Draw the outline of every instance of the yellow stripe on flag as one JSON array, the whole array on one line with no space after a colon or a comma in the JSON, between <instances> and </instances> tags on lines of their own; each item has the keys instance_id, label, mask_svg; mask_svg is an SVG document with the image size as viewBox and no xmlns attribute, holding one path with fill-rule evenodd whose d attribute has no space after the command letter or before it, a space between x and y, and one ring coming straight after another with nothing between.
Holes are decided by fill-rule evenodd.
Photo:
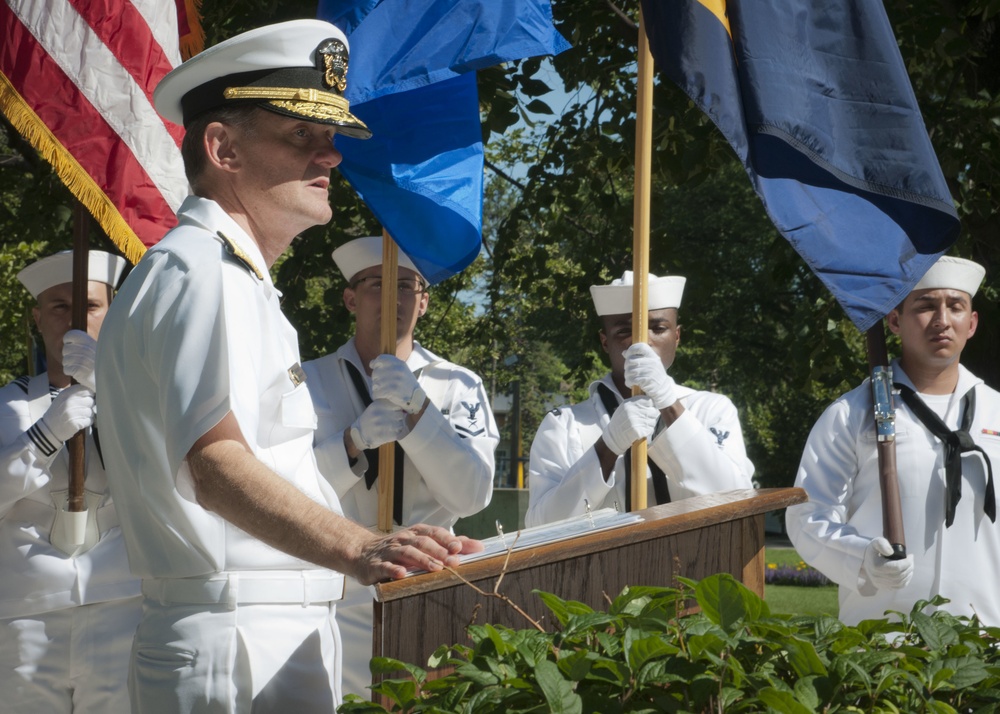
<instances>
[{"instance_id":1,"label":"yellow stripe on flag","mask_svg":"<svg viewBox=\"0 0 1000 714\"><path fill-rule=\"evenodd\" d=\"M703 6L715 15L725 28L728 34L732 37L732 35L726 11L726 0L698 0Z\"/></svg>"}]
</instances>

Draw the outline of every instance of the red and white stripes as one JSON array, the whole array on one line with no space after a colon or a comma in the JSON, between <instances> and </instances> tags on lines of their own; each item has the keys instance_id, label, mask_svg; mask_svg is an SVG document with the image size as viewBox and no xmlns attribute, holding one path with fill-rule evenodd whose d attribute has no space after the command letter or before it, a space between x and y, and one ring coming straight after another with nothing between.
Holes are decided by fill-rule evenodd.
<instances>
[{"instance_id":1,"label":"red and white stripes","mask_svg":"<svg viewBox=\"0 0 1000 714\"><path fill-rule=\"evenodd\" d=\"M176 0L0 0L0 110L54 167L61 178L94 215L111 238L133 263L176 222L175 212L188 192L179 150L183 129L159 117L152 105L152 92L161 77L180 62Z\"/></svg>"}]
</instances>

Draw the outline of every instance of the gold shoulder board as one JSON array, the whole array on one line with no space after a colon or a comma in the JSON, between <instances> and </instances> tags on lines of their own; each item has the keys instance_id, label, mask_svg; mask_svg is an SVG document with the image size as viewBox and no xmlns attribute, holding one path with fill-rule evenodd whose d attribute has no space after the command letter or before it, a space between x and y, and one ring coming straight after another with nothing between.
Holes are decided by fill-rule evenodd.
<instances>
[{"instance_id":1,"label":"gold shoulder board","mask_svg":"<svg viewBox=\"0 0 1000 714\"><path fill-rule=\"evenodd\" d=\"M217 234L224 244L226 251L246 267L258 280L263 281L264 277L262 272L254 263L248 254L238 246L235 242L220 231L217 231Z\"/></svg>"}]
</instances>

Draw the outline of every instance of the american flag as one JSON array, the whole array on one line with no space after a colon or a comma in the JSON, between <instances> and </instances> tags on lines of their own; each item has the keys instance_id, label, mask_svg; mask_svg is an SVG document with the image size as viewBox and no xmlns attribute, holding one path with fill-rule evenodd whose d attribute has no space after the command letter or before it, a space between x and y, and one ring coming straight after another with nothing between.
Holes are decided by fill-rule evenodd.
<instances>
[{"instance_id":1,"label":"american flag","mask_svg":"<svg viewBox=\"0 0 1000 714\"><path fill-rule=\"evenodd\" d=\"M52 166L74 195L86 206L115 244L133 263L176 222L175 212L188 192L180 152L183 129L159 117L152 105L153 90L161 78L181 61L182 36L193 53L198 50L200 29L190 0L117 0L0 0L0 111Z\"/></svg>"}]
</instances>

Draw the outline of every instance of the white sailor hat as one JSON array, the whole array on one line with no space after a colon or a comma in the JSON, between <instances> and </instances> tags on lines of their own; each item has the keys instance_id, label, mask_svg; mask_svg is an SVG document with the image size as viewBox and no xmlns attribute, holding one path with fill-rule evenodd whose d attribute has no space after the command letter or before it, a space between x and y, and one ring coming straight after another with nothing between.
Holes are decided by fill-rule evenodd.
<instances>
[{"instance_id":1,"label":"white sailor hat","mask_svg":"<svg viewBox=\"0 0 1000 714\"><path fill-rule=\"evenodd\" d=\"M632 313L633 303L633 271L625 271L621 279L615 279L610 285L597 285L589 287L598 316L626 314ZM674 275L660 277L649 273L648 278L648 310L680 307L686 278Z\"/></svg>"},{"instance_id":2,"label":"white sailor hat","mask_svg":"<svg viewBox=\"0 0 1000 714\"><path fill-rule=\"evenodd\" d=\"M981 284L986 272L984 267L970 260L949 256L941 256L915 286L913 290L934 289L953 289L965 292L974 297Z\"/></svg>"},{"instance_id":3,"label":"white sailor hat","mask_svg":"<svg viewBox=\"0 0 1000 714\"><path fill-rule=\"evenodd\" d=\"M212 109L239 104L251 104L282 115L337 127L339 133L365 140L372 135L367 126L349 111L349 102L343 97L347 82L349 48L347 38L341 30L326 21L309 19L290 21L261 27L235 36L201 52L174 69L161 80L154 91L154 104L158 112L168 120L187 126L194 118Z\"/></svg>"},{"instance_id":4,"label":"white sailor hat","mask_svg":"<svg viewBox=\"0 0 1000 714\"><path fill-rule=\"evenodd\" d=\"M73 282L73 251L63 251L38 260L23 269L16 275L20 281L36 299L45 290L56 285ZM115 288L125 266L125 259L120 256L97 250L90 250L88 262L88 280L93 281L104 282Z\"/></svg>"},{"instance_id":5,"label":"white sailor hat","mask_svg":"<svg viewBox=\"0 0 1000 714\"><path fill-rule=\"evenodd\" d=\"M340 271L349 282L360 272L365 269L382 264L382 254L383 238L379 236L370 236L352 240L340 246L332 252L332 256ZM425 283L427 281L412 261L403 251L398 250L398 266L413 270Z\"/></svg>"}]
</instances>

